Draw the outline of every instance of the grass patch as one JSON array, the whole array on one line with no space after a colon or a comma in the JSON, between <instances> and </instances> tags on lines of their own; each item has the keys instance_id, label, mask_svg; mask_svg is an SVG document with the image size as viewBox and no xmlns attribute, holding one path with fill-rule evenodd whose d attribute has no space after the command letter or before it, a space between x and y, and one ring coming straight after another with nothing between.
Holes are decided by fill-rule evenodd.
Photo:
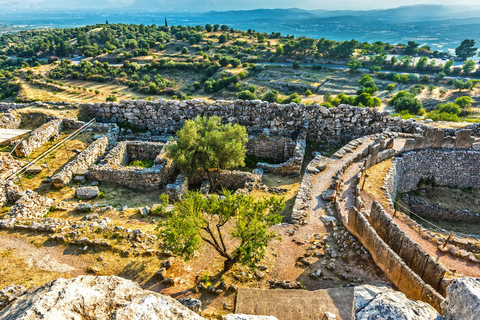
<instances>
[{"instance_id":1,"label":"grass patch","mask_svg":"<svg viewBox=\"0 0 480 320\"><path fill-rule=\"evenodd\" d=\"M148 159L146 160L136 160L131 162L126 166L131 167L150 168L154 165L154 160L152 159Z\"/></svg>"}]
</instances>

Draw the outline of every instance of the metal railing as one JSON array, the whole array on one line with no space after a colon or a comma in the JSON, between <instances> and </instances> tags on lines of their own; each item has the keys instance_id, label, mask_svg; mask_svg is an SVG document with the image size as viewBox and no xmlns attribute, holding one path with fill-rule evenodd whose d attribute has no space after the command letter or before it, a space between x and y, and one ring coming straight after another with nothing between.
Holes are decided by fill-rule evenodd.
<instances>
[{"instance_id":1,"label":"metal railing","mask_svg":"<svg viewBox=\"0 0 480 320\"><path fill-rule=\"evenodd\" d=\"M28 162L27 164L10 175L4 180L11 181L18 178L23 190L24 189L21 177L28 169L37 164L43 159L45 163L50 174L51 174L50 168L48 164L47 157L49 155L61 148L62 146L66 148L67 157L70 158L69 156L68 149L65 143L73 139L83 132L90 127L96 122L95 119L92 119L74 132L69 135L44 152L33 160Z\"/></svg>"}]
</instances>

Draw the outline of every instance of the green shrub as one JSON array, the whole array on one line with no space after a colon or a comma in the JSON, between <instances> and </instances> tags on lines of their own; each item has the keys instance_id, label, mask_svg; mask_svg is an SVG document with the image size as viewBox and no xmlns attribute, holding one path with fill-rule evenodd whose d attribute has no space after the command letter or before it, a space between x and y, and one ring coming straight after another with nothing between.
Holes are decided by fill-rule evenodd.
<instances>
[{"instance_id":1,"label":"green shrub","mask_svg":"<svg viewBox=\"0 0 480 320\"><path fill-rule=\"evenodd\" d=\"M255 94L248 90L243 90L245 91L242 91L237 94L237 98L243 100L256 100L257 98L257 96Z\"/></svg>"}]
</instances>

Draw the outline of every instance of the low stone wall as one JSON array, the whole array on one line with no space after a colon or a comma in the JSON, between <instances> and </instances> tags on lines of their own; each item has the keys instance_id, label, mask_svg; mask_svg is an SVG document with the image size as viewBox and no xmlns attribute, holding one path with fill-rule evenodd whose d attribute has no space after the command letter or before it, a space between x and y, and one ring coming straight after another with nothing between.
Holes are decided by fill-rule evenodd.
<instances>
[{"instance_id":1,"label":"low stone wall","mask_svg":"<svg viewBox=\"0 0 480 320\"><path fill-rule=\"evenodd\" d=\"M58 188L65 187L72 179L75 173L85 171L101 157L105 152L108 145L108 138L105 136L94 142L79 154L77 155L75 159L68 163L58 172L51 178L51 182Z\"/></svg>"},{"instance_id":2,"label":"low stone wall","mask_svg":"<svg viewBox=\"0 0 480 320\"><path fill-rule=\"evenodd\" d=\"M146 190L154 190L162 188L169 180L175 168L173 162L165 157L162 143L152 143L140 141L125 141L120 143L108 153L106 157L97 165L90 166L89 171L89 177L96 180L108 183L116 184L135 189ZM126 167L130 160L142 160L155 158L154 165L150 168Z\"/></svg>"},{"instance_id":3,"label":"low stone wall","mask_svg":"<svg viewBox=\"0 0 480 320\"><path fill-rule=\"evenodd\" d=\"M480 223L480 210L476 212L472 212L467 210L457 210L445 207L441 205L429 203L417 197L407 194L402 195L402 200L406 203L410 210L427 219L433 221L437 219L448 221L465 221L475 223Z\"/></svg>"},{"instance_id":4,"label":"low stone wall","mask_svg":"<svg viewBox=\"0 0 480 320\"><path fill-rule=\"evenodd\" d=\"M292 156L286 162L279 164L258 163L257 167L269 172L284 175L300 175L306 148L306 138L308 125L308 121L300 131L295 143L295 145ZM286 155L288 156L288 154L283 154Z\"/></svg>"},{"instance_id":5,"label":"low stone wall","mask_svg":"<svg viewBox=\"0 0 480 320\"><path fill-rule=\"evenodd\" d=\"M20 126L21 120L21 119L15 111L9 111L11 112L4 113L0 113L0 128L5 129L16 129Z\"/></svg>"},{"instance_id":6,"label":"low stone wall","mask_svg":"<svg viewBox=\"0 0 480 320\"><path fill-rule=\"evenodd\" d=\"M32 132L27 140L22 141L19 145L15 150L17 156L22 157L33 152L50 140L50 138L58 136L60 130L62 126L62 120L59 119L55 119L43 125L37 129Z\"/></svg>"},{"instance_id":7,"label":"low stone wall","mask_svg":"<svg viewBox=\"0 0 480 320\"><path fill-rule=\"evenodd\" d=\"M172 134L182 127L186 119L194 119L197 115L210 116L217 115L221 117L224 123L238 123L247 127L248 132L261 132L268 127L274 135L295 136L303 127L305 121L309 121L307 140L309 141L338 143L342 141L346 142L365 135L387 131L412 132L414 127L414 120L403 120L399 117L393 118L386 112L380 112L376 109L363 108L344 105L330 109L317 105L292 104L284 105L259 101L245 101L241 100L231 101L216 101L212 103L199 100L175 101L158 100L154 101L121 101L117 103L101 103L84 105L95 117L100 122L125 123L139 128L148 130L153 134L167 133Z\"/></svg>"},{"instance_id":8,"label":"low stone wall","mask_svg":"<svg viewBox=\"0 0 480 320\"><path fill-rule=\"evenodd\" d=\"M416 300L420 300L428 303L441 312L441 303L445 300L442 296L411 269L394 250L387 245L370 224L365 216L354 207L352 207L347 217L342 216L345 227L361 241L361 242L370 253L376 264L382 269L393 284L409 298Z\"/></svg>"},{"instance_id":9,"label":"low stone wall","mask_svg":"<svg viewBox=\"0 0 480 320\"><path fill-rule=\"evenodd\" d=\"M372 226L377 233L387 244L406 264L409 267L428 284L438 291L440 291L440 286L446 271L444 267L440 265L422 249L419 245L412 241L398 225L391 218L376 200L372 206L370 213L370 221Z\"/></svg>"}]
</instances>

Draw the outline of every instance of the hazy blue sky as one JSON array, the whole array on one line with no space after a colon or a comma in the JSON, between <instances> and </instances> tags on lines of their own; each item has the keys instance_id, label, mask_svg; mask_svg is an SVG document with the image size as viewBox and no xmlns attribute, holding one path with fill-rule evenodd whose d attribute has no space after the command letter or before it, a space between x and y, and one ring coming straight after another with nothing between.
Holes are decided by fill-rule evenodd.
<instances>
[{"instance_id":1,"label":"hazy blue sky","mask_svg":"<svg viewBox=\"0 0 480 320\"><path fill-rule=\"evenodd\" d=\"M307 9L369 9L394 7L417 4L431 4L454 5L464 4L473 5L480 5L480 0L136 0L153 3L156 3L163 8L191 10L195 8L202 8L202 11L215 10L245 9L264 8L291 8L293 7ZM122 7L134 4L135 0L83 0L79 1L65 0L0 0L0 7L7 7L11 6L23 8L34 7L88 7L108 6Z\"/></svg>"}]
</instances>

